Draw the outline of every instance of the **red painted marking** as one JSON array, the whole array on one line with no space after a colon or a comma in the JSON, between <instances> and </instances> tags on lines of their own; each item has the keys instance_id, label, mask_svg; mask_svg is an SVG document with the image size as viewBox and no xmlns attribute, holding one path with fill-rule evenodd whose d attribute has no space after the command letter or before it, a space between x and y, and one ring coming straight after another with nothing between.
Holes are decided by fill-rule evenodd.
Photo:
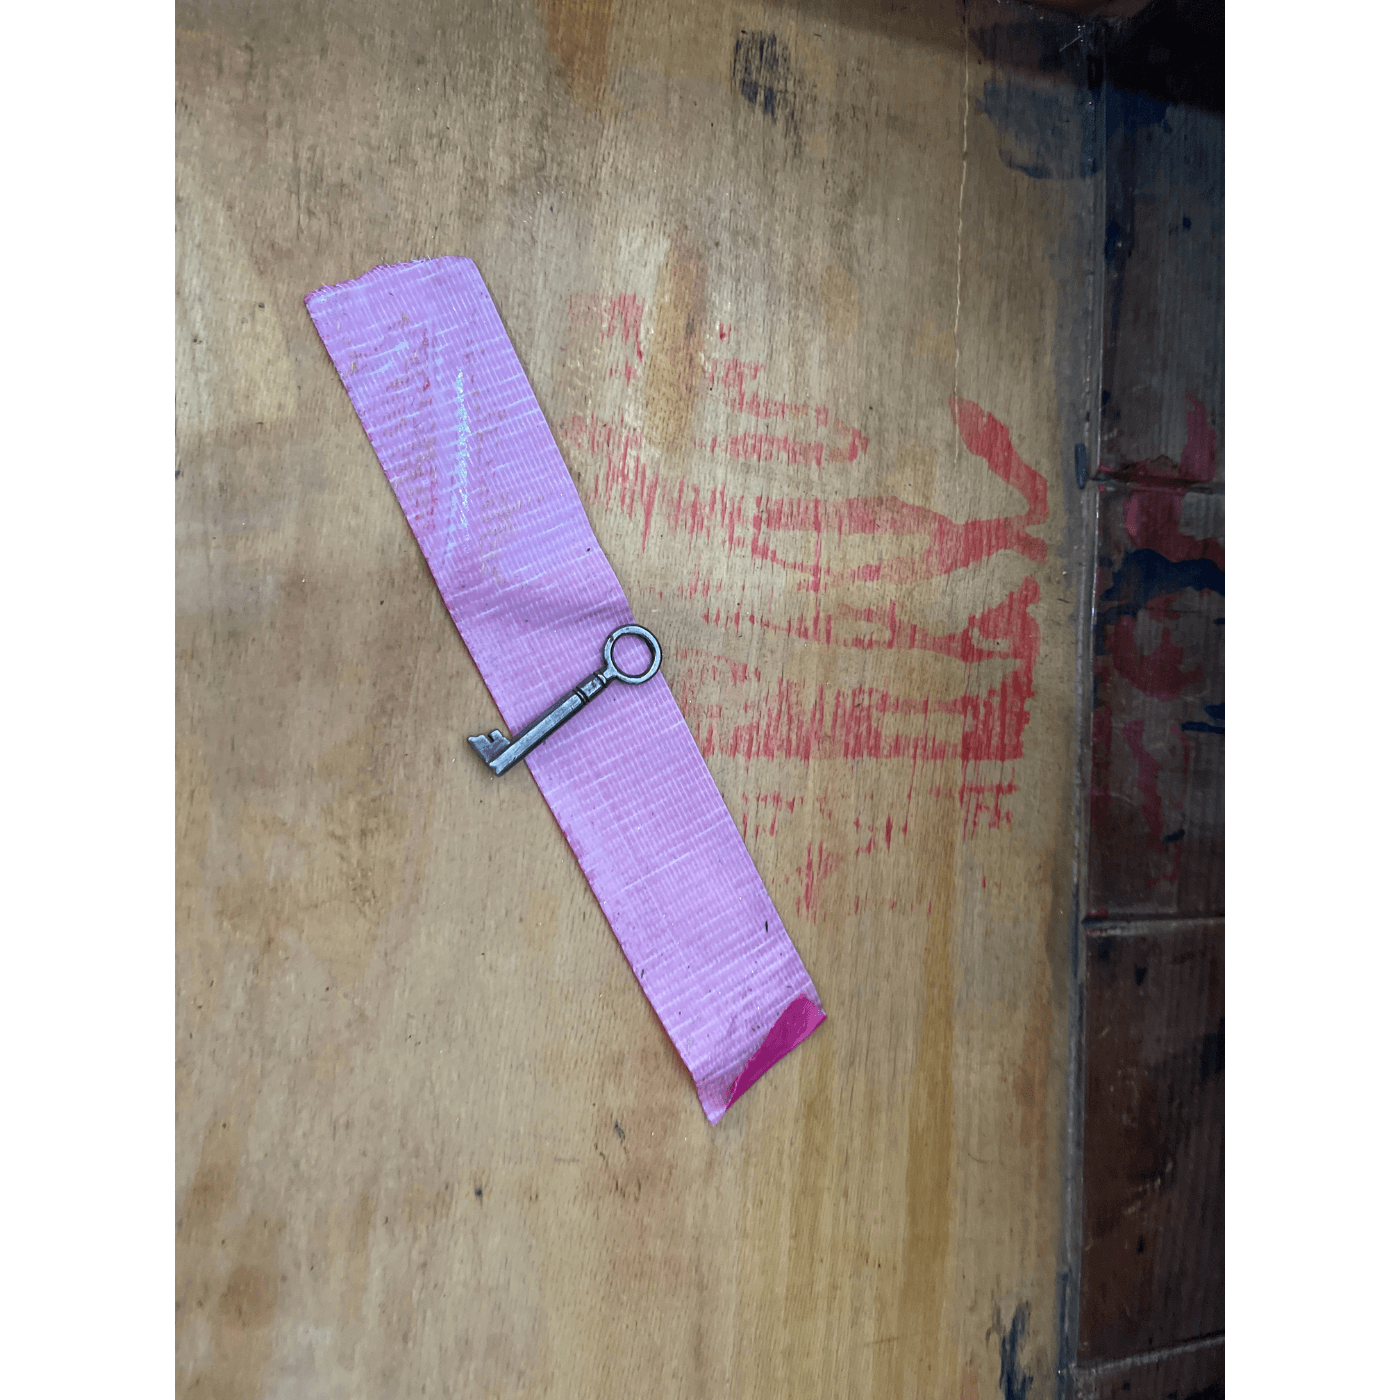
<instances>
[{"instance_id":1,"label":"red painted marking","mask_svg":"<svg viewBox=\"0 0 1400 1400\"><path fill-rule=\"evenodd\" d=\"M1048 518L1048 491L1046 479L1027 464L1016 451L1006 426L971 400L950 396L949 404L963 440L969 451L985 460L990 470L1018 491L1027 502L1027 512L1022 522L1026 525L1043 524Z\"/></svg>"},{"instance_id":2,"label":"red painted marking","mask_svg":"<svg viewBox=\"0 0 1400 1400\"><path fill-rule=\"evenodd\" d=\"M864 844L856 846L850 854L857 856L874 854L883 829L885 850L891 849L894 832L908 835L907 811L901 825L897 825L893 814L861 816L858 810L868 805L874 807L875 792L830 791L825 789L816 799L817 814L825 820L840 825L849 822L851 829L865 837ZM746 836L750 829L773 836L783 818L806 806L807 794L775 791L740 792L740 825ZM941 789L929 788L929 796L941 796Z\"/></svg>"},{"instance_id":3,"label":"red painted marking","mask_svg":"<svg viewBox=\"0 0 1400 1400\"><path fill-rule=\"evenodd\" d=\"M635 348L636 358L641 359L640 335L645 306L644 300L634 294L601 295L581 292L569 296L568 315L573 329L589 332L596 330L600 345L615 337Z\"/></svg>"},{"instance_id":4,"label":"red painted marking","mask_svg":"<svg viewBox=\"0 0 1400 1400\"><path fill-rule=\"evenodd\" d=\"M755 559L812 574L814 592L834 581L909 583L949 574L1009 549L1037 562L1046 559L1046 542L1028 533L1029 528L1048 521L1048 490L1045 478L1017 455L1005 426L969 400L952 399L949 404L968 450L985 460L989 469L1023 495L1027 508L1023 515L957 522L929 508L908 503L896 497L863 497L829 502L814 497L756 500L750 552ZM924 536L929 543L923 554L889 557L836 574L824 574L819 561L785 559L770 540L772 536L793 533L820 537L824 533L834 533L839 540L849 536Z\"/></svg>"},{"instance_id":5,"label":"red painted marking","mask_svg":"<svg viewBox=\"0 0 1400 1400\"><path fill-rule=\"evenodd\" d=\"M1181 532L1180 522L1185 492L1167 487L1139 486L1131 495L1124 508L1124 521L1127 532L1135 547L1153 549L1167 559L1176 562L1197 558L1210 560L1223 570L1225 566L1224 546L1220 541L1200 539Z\"/></svg>"},{"instance_id":6,"label":"red painted marking","mask_svg":"<svg viewBox=\"0 0 1400 1400\"><path fill-rule=\"evenodd\" d=\"M1023 735L1029 720L1028 702L1033 694L1033 674L1040 647L1039 629L1028 609L1040 599L1037 581L1029 575L1005 602L971 620L958 639L965 662L995 656L1010 656L1018 664L982 696L967 694L951 706L964 714L964 727L959 755L963 766L963 784L958 797L964 814L964 838L975 833L984 814L989 829L997 829L1012 819L1001 800L1019 790L1014 781L968 782L969 767L980 773L983 765L1002 764L1024 756Z\"/></svg>"},{"instance_id":7,"label":"red painted marking","mask_svg":"<svg viewBox=\"0 0 1400 1400\"><path fill-rule=\"evenodd\" d=\"M1209 425L1207 410L1202 402L1192 394L1187 393L1187 441L1180 458L1181 475L1189 480L1202 483L1213 481L1216 475L1218 442L1216 433Z\"/></svg>"},{"instance_id":8,"label":"red painted marking","mask_svg":"<svg viewBox=\"0 0 1400 1400\"><path fill-rule=\"evenodd\" d=\"M1147 825L1149 834L1154 842L1160 842L1163 836L1162 801L1158 787L1158 778L1162 765L1147 749L1144 742L1145 719L1126 722L1122 731L1127 745L1137 762L1137 785L1141 800L1140 809Z\"/></svg>"},{"instance_id":9,"label":"red painted marking","mask_svg":"<svg viewBox=\"0 0 1400 1400\"><path fill-rule=\"evenodd\" d=\"M1173 699L1181 695L1186 686L1200 680L1205 670L1200 666L1189 672L1180 669L1185 651L1173 641L1171 633L1164 628L1157 646L1153 652L1146 654L1139 651L1136 636L1137 618L1129 616L1116 619L1108 634L1110 652L1115 669L1141 692L1159 700Z\"/></svg>"},{"instance_id":10,"label":"red painted marking","mask_svg":"<svg viewBox=\"0 0 1400 1400\"><path fill-rule=\"evenodd\" d=\"M853 463L867 450L869 445L869 437L853 426L843 423L838 415L837 424L838 432L850 434L846 452L847 461Z\"/></svg>"},{"instance_id":11,"label":"red painted marking","mask_svg":"<svg viewBox=\"0 0 1400 1400\"><path fill-rule=\"evenodd\" d=\"M815 759L892 758L935 759L948 752L949 746L928 733L927 721L920 734L885 733L886 718L914 714L928 719L934 709L929 699L906 699L862 686L831 691L819 684L809 702L804 700L804 682L779 680L765 688L759 699L739 702L728 725L718 731L707 717L681 706L704 754L753 759L799 758L808 763Z\"/></svg>"},{"instance_id":12,"label":"red painted marking","mask_svg":"<svg viewBox=\"0 0 1400 1400\"><path fill-rule=\"evenodd\" d=\"M820 442L795 438L788 434L781 435L756 431L746 431L723 438L716 436L711 439L711 452L733 459L760 462L780 461L792 465L821 467L826 446Z\"/></svg>"},{"instance_id":13,"label":"red painted marking","mask_svg":"<svg viewBox=\"0 0 1400 1400\"><path fill-rule=\"evenodd\" d=\"M1028 609L1039 601L1039 586L1031 575L1003 602L972 618L960 634L941 639L950 645L936 648L967 663L995 658L1010 659L1017 664L982 696L967 694L946 707L964 715L965 725L960 752L964 765L976 761L1004 762L1024 756L1022 736L1029 721L1028 702L1033 694L1033 675L1040 648L1040 629Z\"/></svg>"},{"instance_id":14,"label":"red painted marking","mask_svg":"<svg viewBox=\"0 0 1400 1400\"><path fill-rule=\"evenodd\" d=\"M918 638L922 648L961 660L968 667L993 660L1013 663L987 690L944 701L893 695L886 689L859 687L831 692L819 684L809 700L804 698L804 682L779 680L766 686L759 698L725 706L718 717L699 705L685 675L680 678L678 701L705 755L768 759L899 758L933 762L956 753L965 770L974 763L1007 763L1023 756L1023 743L1040 644L1039 628L1029 609L1040 601L1037 581L1029 575L1004 601L971 618L961 631L940 636L923 633ZM929 732L934 714L953 713L963 718L963 733L955 746ZM888 721L897 716L921 716L925 722L920 733L887 732ZM719 666L711 667L711 680L720 679ZM965 792L975 794L976 785L965 785Z\"/></svg>"},{"instance_id":15,"label":"red painted marking","mask_svg":"<svg viewBox=\"0 0 1400 1400\"><path fill-rule=\"evenodd\" d=\"M819 429L830 427L832 416L830 407L761 392L756 384L766 368L762 362L732 356L712 359L705 363L705 377L710 388L729 391L722 396L725 408L736 416L787 423L811 418ZM714 434L709 450L735 459L762 462L780 461L820 469L824 460L856 461L869 448L869 437L853 426L836 417L837 442L761 433L734 433ZM721 323L720 338L723 342L731 337L733 328Z\"/></svg>"},{"instance_id":16,"label":"red painted marking","mask_svg":"<svg viewBox=\"0 0 1400 1400\"><path fill-rule=\"evenodd\" d=\"M747 514L744 497L730 497L725 486L705 488L682 477L676 485L673 503L669 483L664 499L670 503L666 515L666 524L673 533L685 533L693 542L702 538L710 540L717 524L723 537L726 552L733 552Z\"/></svg>"},{"instance_id":17,"label":"red painted marking","mask_svg":"<svg viewBox=\"0 0 1400 1400\"><path fill-rule=\"evenodd\" d=\"M882 581L901 585L946 575L1009 550L1037 562L1046 559L1046 542L1028 531L1048 520L1048 490L1045 478L1018 457L1005 426L968 400L952 400L949 404L967 448L1024 497L1027 509L1020 515L956 522L934 510L892 497L857 497L834 501L813 496L755 499L748 542L750 557L775 567L810 575L810 591L820 591L834 583ZM815 538L818 553L822 534L835 535L838 542L848 537L924 537L928 546L920 553L896 556L842 570L815 559L792 557L778 537ZM676 494L667 522L672 531L711 537L714 506L723 501L727 549L732 550L743 541L736 528L744 509L744 497L730 498L712 488L708 505L702 487L691 484L688 509L685 479L664 488L664 499ZM747 432L709 439L710 453L741 459L819 466L824 459L824 444L781 434ZM837 419L838 429L850 435L846 453L849 458L867 450L868 438Z\"/></svg>"},{"instance_id":18,"label":"red painted marking","mask_svg":"<svg viewBox=\"0 0 1400 1400\"><path fill-rule=\"evenodd\" d=\"M603 456L603 471L594 473L592 499L606 506L616 505L631 519L635 518L637 507L641 505L643 550L651 530L653 512L661 479L659 472L649 468L642 456L643 437L639 430L627 427L619 420L600 420L594 415L573 414L561 428L559 435L564 446L585 450L595 457Z\"/></svg>"},{"instance_id":19,"label":"red painted marking","mask_svg":"<svg viewBox=\"0 0 1400 1400\"><path fill-rule=\"evenodd\" d=\"M778 419L783 420L804 418L812 412L812 406L808 403L794 403L781 397L775 398L760 395L756 390L747 392L741 384L736 393L725 396L725 405L731 412L761 419Z\"/></svg>"},{"instance_id":20,"label":"red painted marking","mask_svg":"<svg viewBox=\"0 0 1400 1400\"><path fill-rule=\"evenodd\" d=\"M797 795L786 797L779 791L751 794L741 791L740 798L742 806L753 805L760 808L768 808L771 812L768 831L770 836L775 834L779 816L784 810L791 815L798 805L805 805L805 798ZM747 822L747 812L744 818Z\"/></svg>"},{"instance_id":21,"label":"red painted marking","mask_svg":"<svg viewBox=\"0 0 1400 1400\"><path fill-rule=\"evenodd\" d=\"M975 833L981 821L985 816L987 829L995 830L1011 822L1011 814L1002 807L1002 799L1018 791L1018 786L1010 782L976 785L967 783L960 791L959 798L963 813L963 831L964 839Z\"/></svg>"},{"instance_id":22,"label":"red painted marking","mask_svg":"<svg viewBox=\"0 0 1400 1400\"><path fill-rule=\"evenodd\" d=\"M794 464L821 466L825 456L853 463L869 449L869 437L858 428L844 422L838 414L836 421L837 443L775 437L770 434L747 433L712 439L711 452L721 440L729 444L725 455L763 461L782 459ZM735 392L725 395L724 404L731 413L767 421L795 421L811 417L817 427L830 427L830 408L760 394L757 389L746 389L742 382Z\"/></svg>"},{"instance_id":23,"label":"red painted marking","mask_svg":"<svg viewBox=\"0 0 1400 1400\"><path fill-rule=\"evenodd\" d=\"M861 608L842 603L799 616L775 617L742 597L724 606L705 606L702 619L722 631L773 630L817 645L929 651L956 658L969 667L995 659L1013 664L992 686L945 701L892 696L888 690L860 687L803 697L801 682L779 682L738 705L702 701L699 675L679 678L678 699L703 753L745 758L891 758L935 762L956 753L964 772L959 794L967 833L1011 821L1003 800L1018 788L1006 773L984 773L982 765L1011 763L1021 756L1041 635L1029 609L1039 601L1038 584L1030 575L1001 603L971 618L961 631L940 636L901 616L897 600ZM923 534L931 543L922 555L846 571L844 577L904 579L952 571L1004 548L1044 559L1046 544L1025 531L1049 516L1045 479L1017 457L1004 426L972 404L955 400L952 406L967 448L1022 494L1028 507L1022 516L958 525L933 511L891 498L861 498L832 502L813 497L748 502L721 486L701 487L682 478L672 487L648 470L636 430L575 415L565 431L566 441L606 460L594 483L594 498L634 516L642 508L644 546L654 522L692 539L719 542L728 553L748 543L750 557L807 575L799 587L815 594L832 582L833 572L823 561L824 538ZM814 540L811 560L784 560L770 541L804 531ZM1172 642L1144 660L1153 685L1174 685ZM930 731L937 713L960 714L964 730L954 746ZM682 594L707 600L723 586L702 576L698 561ZM890 715L922 715L923 732L890 732ZM731 671L730 686L748 682L747 668Z\"/></svg>"},{"instance_id":24,"label":"red painted marking","mask_svg":"<svg viewBox=\"0 0 1400 1400\"><path fill-rule=\"evenodd\" d=\"M745 597L752 577L721 603L724 580L712 578L698 560L675 594L702 601L704 621L720 631L769 630L821 646L934 652L958 659L968 668L968 689L951 700L901 696L873 685L805 691L802 681L765 681L756 669L713 653L687 652L687 671L676 679L677 699L703 753L755 759L897 759L911 762L910 804L917 764L957 757L965 833L1012 820L1002 800L1018 789L1005 767L1021 757L1041 636L1029 609L1040 600L1033 576L953 634L932 633L902 612L896 599L860 608L839 602L824 609L816 597L838 584L881 582L898 585L940 577L1010 551L1038 563L1047 557L1047 543L1029 532L1049 520L1047 480L1020 457L1004 424L969 400L953 397L948 406L967 450L1021 495L1026 507L1020 514L962 522L892 496L836 498L801 496L747 499L724 484L665 478L647 462L642 434L621 422L574 414L561 432L562 444L595 459L592 500L640 521L643 551L654 527L733 553L744 548L754 562L799 575L797 589L814 597L811 614L781 615L775 585L765 606ZM723 355L705 363L705 376L730 413L768 424L810 422L828 435L808 437L758 429L709 436L709 455L811 468L856 459L869 450L869 437L826 406L759 392L762 362ZM629 381L640 361L643 300L634 296L598 297L582 294L569 300L571 322L626 350L622 368ZM773 836L784 800L789 813L797 799L763 793L745 800L740 824L747 838L753 815ZM846 540L914 539L923 545L865 563L841 558ZM804 874L804 906L811 913L823 882L840 859L819 845ZM895 813L872 816L862 853L873 853L882 824L886 851L892 849ZM940 715L958 715L963 727L956 739L934 732ZM972 670L989 662L1001 663L993 683L973 682ZM1165 678L1168 653L1147 659ZM719 341L730 342L733 327L719 323ZM907 835L908 811L898 829Z\"/></svg>"},{"instance_id":25,"label":"red painted marking","mask_svg":"<svg viewBox=\"0 0 1400 1400\"><path fill-rule=\"evenodd\" d=\"M720 360L708 361L705 366L706 379L710 388L736 389L748 382L756 381L764 366L761 362L741 360L735 356Z\"/></svg>"},{"instance_id":26,"label":"red painted marking","mask_svg":"<svg viewBox=\"0 0 1400 1400\"><path fill-rule=\"evenodd\" d=\"M1188 392L1185 396L1187 423L1187 441L1177 462L1164 454L1142 462L1125 464L1109 473L1117 479L1145 484L1180 484L1184 482L1206 483L1215 480L1218 468L1218 437L1211 425L1205 404Z\"/></svg>"},{"instance_id":27,"label":"red painted marking","mask_svg":"<svg viewBox=\"0 0 1400 1400\"><path fill-rule=\"evenodd\" d=\"M804 876L803 893L799 905L807 914L814 914L824 883L844 859L843 855L825 852L823 843L819 841L815 858L809 841L807 848L805 871L799 870Z\"/></svg>"}]
</instances>

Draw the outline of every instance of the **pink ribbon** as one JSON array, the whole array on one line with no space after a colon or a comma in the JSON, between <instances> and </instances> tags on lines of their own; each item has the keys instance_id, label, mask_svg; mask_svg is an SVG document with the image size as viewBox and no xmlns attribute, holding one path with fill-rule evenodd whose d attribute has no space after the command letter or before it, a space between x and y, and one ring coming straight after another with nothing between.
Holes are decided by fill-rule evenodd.
<instances>
[{"instance_id":1,"label":"pink ribbon","mask_svg":"<svg viewBox=\"0 0 1400 1400\"><path fill-rule=\"evenodd\" d=\"M538 403L475 265L468 259L444 258L375 269L355 281L317 290L305 298L308 308L420 546L455 623L510 730L528 722L599 665L601 642L616 626L635 621L616 575L604 556ZM819 999L663 678L638 687L611 686L526 759L646 994L695 1081L702 1108L711 1123L825 1019ZM626 638L616 651L625 668L641 671L647 659L643 643ZM482 768L471 781L505 782Z\"/></svg>"}]
</instances>

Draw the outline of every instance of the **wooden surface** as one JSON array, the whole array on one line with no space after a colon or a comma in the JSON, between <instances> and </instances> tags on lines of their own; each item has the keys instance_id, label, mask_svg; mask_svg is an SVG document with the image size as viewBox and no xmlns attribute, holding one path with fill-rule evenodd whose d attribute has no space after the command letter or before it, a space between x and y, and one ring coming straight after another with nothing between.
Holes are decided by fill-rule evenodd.
<instances>
[{"instance_id":1,"label":"wooden surface","mask_svg":"<svg viewBox=\"0 0 1400 1400\"><path fill-rule=\"evenodd\" d=\"M1218 920L1150 931L1106 930L1089 937L1086 1006L1084 1244L1080 1302L1080 1357L1087 1361L1117 1360L1224 1332L1224 927Z\"/></svg>"},{"instance_id":2,"label":"wooden surface","mask_svg":"<svg viewBox=\"0 0 1400 1400\"><path fill-rule=\"evenodd\" d=\"M1166 483L1134 484L1097 484L1099 522L1094 637L1088 910L1094 918L1130 915L1217 916L1224 913L1225 745L1225 504L1223 495Z\"/></svg>"},{"instance_id":3,"label":"wooden surface","mask_svg":"<svg viewBox=\"0 0 1400 1400\"><path fill-rule=\"evenodd\" d=\"M1136 1357L1124 1363L1111 1363L1081 1371L1076 1377L1072 1400L1225 1400L1225 1342L1222 1336L1201 1343L1166 1349Z\"/></svg>"},{"instance_id":4,"label":"wooden surface","mask_svg":"<svg viewBox=\"0 0 1400 1400\"><path fill-rule=\"evenodd\" d=\"M1157 0L1135 20L1105 33L1101 456L1093 481L1098 517L1094 597L1088 851L1085 897L1081 1127L1076 1395L1216 1400L1223 1396L1224 1306L1225 773L1224 226L1223 3L1219 0Z\"/></svg>"},{"instance_id":5,"label":"wooden surface","mask_svg":"<svg viewBox=\"0 0 1400 1400\"><path fill-rule=\"evenodd\" d=\"M1218 0L1160 0L1151 13L1117 30L1106 55L1104 295L1101 462L1105 471L1223 485L1225 412L1224 355L1225 201L1224 197L1223 4ZM1218 94L1211 69L1220 66Z\"/></svg>"},{"instance_id":6,"label":"wooden surface","mask_svg":"<svg viewBox=\"0 0 1400 1400\"><path fill-rule=\"evenodd\" d=\"M873 5L413 4L178 6L178 1391L182 1397L537 1396L1046 1396L1056 1391L1061 1299L1069 940L1073 929L1076 623L1086 517L1072 467L1088 415L1086 248L1095 193L1072 159L1027 174L987 112L1002 5L970 26L952 2L892 13ZM712 1129L529 777L488 780L463 739L495 714L300 302L307 290L386 262L448 253L477 259L635 612L666 641L666 675L824 999L830 1022ZM756 498L801 502L788 529L755 528ZM950 397L968 400L987 438L960 439ZM882 523L852 534L853 501Z\"/></svg>"}]
</instances>

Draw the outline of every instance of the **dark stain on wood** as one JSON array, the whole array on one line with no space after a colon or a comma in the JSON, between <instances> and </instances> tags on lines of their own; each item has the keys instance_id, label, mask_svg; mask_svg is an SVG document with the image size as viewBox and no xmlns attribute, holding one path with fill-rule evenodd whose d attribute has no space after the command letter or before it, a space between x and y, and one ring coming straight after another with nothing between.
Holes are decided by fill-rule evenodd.
<instances>
[{"instance_id":1,"label":"dark stain on wood","mask_svg":"<svg viewBox=\"0 0 1400 1400\"><path fill-rule=\"evenodd\" d=\"M1029 1325L1030 1305L1023 1300L1016 1308L1010 1325L1000 1338L1000 1363L999 1384L1002 1400L1028 1400L1035 1380L1024 1369L1020 1352Z\"/></svg>"},{"instance_id":2,"label":"dark stain on wood","mask_svg":"<svg viewBox=\"0 0 1400 1400\"><path fill-rule=\"evenodd\" d=\"M746 102L776 126L780 126L797 154L801 143L800 114L802 84L794 67L789 47L772 32L740 30L735 39L731 73L732 89Z\"/></svg>"},{"instance_id":3,"label":"dark stain on wood","mask_svg":"<svg viewBox=\"0 0 1400 1400\"><path fill-rule=\"evenodd\" d=\"M1099 575L1095 612L1088 910L1095 917L1153 914L1214 917L1224 908L1224 510L1220 496L1170 485L1099 485Z\"/></svg>"},{"instance_id":4,"label":"dark stain on wood","mask_svg":"<svg viewBox=\"0 0 1400 1400\"><path fill-rule=\"evenodd\" d=\"M1081 1286L1079 1356L1082 1362L1118 1359L1211 1335L1224 1328L1224 933L1222 921L1204 921L1158 933L1090 933L1087 983L1084 1146L1084 1247Z\"/></svg>"}]
</instances>

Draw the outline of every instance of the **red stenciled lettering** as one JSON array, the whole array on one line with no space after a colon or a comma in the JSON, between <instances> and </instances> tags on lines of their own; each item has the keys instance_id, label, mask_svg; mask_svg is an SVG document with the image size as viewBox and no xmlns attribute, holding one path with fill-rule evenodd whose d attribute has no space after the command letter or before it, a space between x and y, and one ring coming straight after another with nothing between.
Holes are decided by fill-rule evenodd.
<instances>
[{"instance_id":1,"label":"red stenciled lettering","mask_svg":"<svg viewBox=\"0 0 1400 1400\"><path fill-rule=\"evenodd\" d=\"M1007 426L972 400L952 396L947 403L962 444L1025 502L1019 513L962 522L898 496L759 495L730 492L731 483L662 476L648 464L642 433L621 421L573 415L560 433L563 445L596 459L592 500L640 521L643 551L654 529L730 554L743 549L760 570L711 573L698 551L675 587L657 595L691 598L717 636L776 631L798 642L826 647L938 653L961 662L969 673L964 693L948 698L900 695L881 685L843 687L762 676L750 663L698 652L675 683L678 703L704 754L753 761L897 760L917 766L956 760L963 771L958 793L966 836L984 826L993 831L1013 819L1006 799L1017 791L1013 765L1022 757L1041 636L1031 611L1041 596L1033 575L951 634L929 631L895 598L862 605L824 599L832 588L880 583L899 586L945 576L1008 552L1037 563L1047 558L1047 543L1032 532L1049 521L1048 481L1017 452ZM854 462L870 450L870 437L827 406L761 391L762 362L724 354L705 361L704 374L726 412L755 426L709 432L692 444L702 458L820 470ZM641 299L583 299L570 314L608 340L640 348ZM1130 532L1162 542L1169 555L1185 545L1169 505L1149 501L1128 524ZM895 831L907 832L908 818L885 812L862 827L858 855L892 850ZM1136 658L1145 680L1159 688L1185 682L1169 641L1148 657ZM743 830L776 834L780 805L775 796L744 797ZM1191 469L1203 473L1213 457L1202 413L1192 415ZM813 902L831 863L820 843L804 877L804 904ZM810 611L791 611L791 592L769 570L785 575L813 601ZM862 539L876 545L869 563L850 555ZM719 340L730 343L733 327L720 323ZM808 423L822 435L801 435Z\"/></svg>"},{"instance_id":2,"label":"red stenciled lettering","mask_svg":"<svg viewBox=\"0 0 1400 1400\"><path fill-rule=\"evenodd\" d=\"M845 857L835 852L826 852L823 843L819 841L814 855L811 842L807 847L805 868L800 867L798 872L803 878L803 890L800 906L805 914L814 915L823 885Z\"/></svg>"},{"instance_id":3,"label":"red stenciled lettering","mask_svg":"<svg viewBox=\"0 0 1400 1400\"><path fill-rule=\"evenodd\" d=\"M640 337L646 301L633 293L605 295L590 293L575 293L569 297L568 312L571 328L586 333L596 332L600 345L616 338L621 340L638 361L642 358Z\"/></svg>"},{"instance_id":4,"label":"red stenciled lettering","mask_svg":"<svg viewBox=\"0 0 1400 1400\"><path fill-rule=\"evenodd\" d=\"M944 635L922 634L919 648L961 660L968 668L987 662L1011 663L989 688L945 700L896 696L887 689L860 686L830 691L820 683L807 699L803 681L778 680L765 686L760 696L724 708L725 724L716 729L714 714L683 691L679 703L704 753L746 759L803 759L905 758L925 762L956 756L965 769L976 763L1008 763L1023 756L1023 744L1040 645L1040 630L1030 610L1040 599L1038 583L1029 575L1003 602L969 618L964 629ZM941 712L962 717L962 734L954 744L932 733L932 717ZM920 732L895 731L890 723L898 716L915 716L925 720ZM711 670L712 680L722 678L718 665Z\"/></svg>"},{"instance_id":5,"label":"red stenciled lettering","mask_svg":"<svg viewBox=\"0 0 1400 1400\"><path fill-rule=\"evenodd\" d=\"M746 361L733 356L722 360L708 361L705 366L705 373L709 388L737 389L746 384L757 380L764 368L762 363L754 361Z\"/></svg>"},{"instance_id":6,"label":"red stenciled lettering","mask_svg":"<svg viewBox=\"0 0 1400 1400\"><path fill-rule=\"evenodd\" d=\"M1150 653L1139 652L1137 637L1138 617L1119 617L1108 630L1109 652L1116 670L1140 691L1159 700L1173 699L1182 694L1185 688L1204 677L1204 668L1199 666L1188 672L1180 667L1185 654L1183 648L1175 643L1169 629L1163 628L1157 647Z\"/></svg>"},{"instance_id":7,"label":"red stenciled lettering","mask_svg":"<svg viewBox=\"0 0 1400 1400\"><path fill-rule=\"evenodd\" d=\"M615 505L631 519L635 519L637 507L641 506L643 549L650 534L654 507L661 482L660 472L649 468L642 455L643 438L639 430L627 427L619 420L600 420L594 415L573 414L558 432L563 445L588 452L591 456L604 458L602 469L593 473L592 498L606 507Z\"/></svg>"},{"instance_id":8,"label":"red stenciled lettering","mask_svg":"<svg viewBox=\"0 0 1400 1400\"><path fill-rule=\"evenodd\" d=\"M752 557L785 569L795 568L812 575L815 590L837 582L880 582L906 584L952 573L1004 551L1013 551L1038 563L1046 558L1046 542L1028 533L1030 528L1048 521L1048 490L1046 480L1017 454L1005 426L970 400L952 399L949 404L967 448L1024 497L1027 509L1022 515L956 522L936 511L892 497L860 497L834 502L813 497L761 499L756 505L751 550ZM786 559L770 537L789 534L819 535L825 531L838 536L923 536L929 544L921 554L888 557L838 573L822 574L810 561Z\"/></svg>"}]
</instances>

